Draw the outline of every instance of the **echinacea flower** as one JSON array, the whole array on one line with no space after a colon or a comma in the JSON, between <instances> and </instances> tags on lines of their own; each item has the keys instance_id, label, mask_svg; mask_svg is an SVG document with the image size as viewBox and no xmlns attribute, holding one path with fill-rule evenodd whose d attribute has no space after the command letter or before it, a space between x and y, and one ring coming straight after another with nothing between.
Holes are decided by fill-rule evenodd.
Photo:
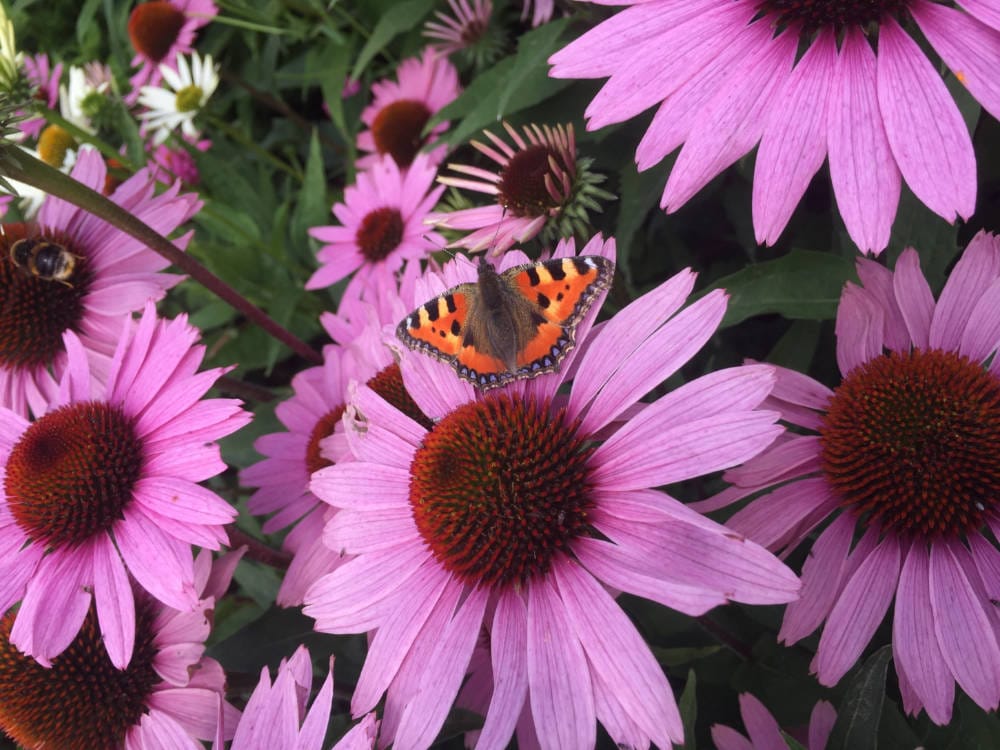
<instances>
[{"instance_id":1,"label":"echinacea flower","mask_svg":"<svg viewBox=\"0 0 1000 750\"><path fill-rule=\"evenodd\" d=\"M501 28L490 23L493 7L491 0L447 0L452 16L440 11L435 12L436 20L429 21L424 25L423 35L431 41L430 47L443 56L459 53L469 59L478 67L482 67L495 61L502 50L504 41Z\"/></svg>"},{"instance_id":2,"label":"echinacea flower","mask_svg":"<svg viewBox=\"0 0 1000 750\"><path fill-rule=\"evenodd\" d=\"M740 713L749 736L745 737L730 727L716 724L711 727L711 734L717 750L785 750L788 746L783 733L774 717L758 699L749 693L742 693L739 697ZM812 710L805 740L801 744L808 750L824 750L836 719L836 711L828 701L818 701Z\"/></svg>"},{"instance_id":3,"label":"echinacea flower","mask_svg":"<svg viewBox=\"0 0 1000 750\"><path fill-rule=\"evenodd\" d=\"M640 747L681 742L681 718L664 673L614 596L623 590L696 615L724 602L777 603L795 598L797 578L771 554L652 488L715 471L760 451L780 433L775 413L755 409L771 389L772 374L765 365L714 372L642 407L637 400L686 362L716 330L726 307L723 292L713 292L677 314L693 285L694 273L683 272L623 310L587 339L597 304L577 327L577 344L558 372L479 394L446 364L415 352L400 352L403 383L432 425L424 427L366 387L359 387L351 406L360 419L350 442L356 461L338 463L314 474L312 491L338 510L325 532L328 545L355 556L309 589L305 611L324 633L374 633L351 706L356 717L370 710L387 694L380 737L397 747L426 747L433 741L458 693L484 628L488 631L493 677L487 696L478 748L504 748L519 722L533 728L542 747L591 747L599 720L617 744ZM427 294L443 292L449 276L472 280L476 269L467 261L446 266L443 279L428 278ZM595 238L583 252L613 258L614 243ZM500 269L526 260L521 252L504 255ZM556 257L575 257L573 242L559 244ZM556 395L575 371L566 397Z\"/></svg>"},{"instance_id":4,"label":"echinacea flower","mask_svg":"<svg viewBox=\"0 0 1000 750\"><path fill-rule=\"evenodd\" d=\"M209 54L202 58L195 52L190 55L190 66L185 55L178 55L176 61L176 72L167 66L161 66L161 74L166 87L146 86L141 89L138 103L149 109L138 116L145 126L150 129L153 145L161 145L178 126L186 139L195 140L200 136L193 119L200 113L218 85L219 80L217 68Z\"/></svg>"},{"instance_id":5,"label":"echinacea flower","mask_svg":"<svg viewBox=\"0 0 1000 750\"><path fill-rule=\"evenodd\" d=\"M55 109L59 101L60 83L63 67L62 62L51 65L47 54L41 53L36 55L31 55L24 58L23 63L26 76L33 88L35 99L51 110ZM47 122L45 118L40 116L26 118L16 124L26 137L37 138Z\"/></svg>"},{"instance_id":6,"label":"echinacea flower","mask_svg":"<svg viewBox=\"0 0 1000 750\"><path fill-rule=\"evenodd\" d=\"M969 131L939 72L906 27L915 26L972 95L994 116L1000 116L1000 89L995 85L1000 58L1000 15L994 0L959 1L960 10L926 0L882 0L862 3L782 2L775 0L625 0L626 8L550 57L553 76L561 78L610 78L586 110L589 130L632 118L655 104L659 106L635 154L639 170L647 170L683 144L660 200L667 212L676 211L715 176L759 143L753 185L753 221L758 242L775 243L815 173L828 157L835 199L851 238L862 252L877 254L886 248L903 181L928 208L950 222L972 215L976 198L976 165Z\"/></svg>"},{"instance_id":7,"label":"echinacea flower","mask_svg":"<svg viewBox=\"0 0 1000 750\"><path fill-rule=\"evenodd\" d=\"M904 250L893 272L868 259L857 262L862 286L846 285L837 314L837 360L843 380L833 390L805 375L780 368L770 404L781 410L783 419L801 429L725 477L736 486L697 506L706 511L763 491L726 524L773 550L793 550L823 526L804 565L802 597L787 608L779 639L787 644L801 640L825 623L811 667L823 685L834 685L855 663L892 606L892 651L905 708L912 714L923 708L938 725L950 722L956 682L983 710L995 710L1000 702L1000 634L995 603L1000 597L1000 554L994 538L1000 537L1000 452L1000 362L996 321L1000 291L1000 238L980 232L969 245L935 302L914 249Z\"/></svg>"},{"instance_id":8,"label":"echinacea flower","mask_svg":"<svg viewBox=\"0 0 1000 750\"><path fill-rule=\"evenodd\" d=\"M205 348L194 344L199 332L182 317L171 321L159 320L150 301L137 325L128 317L120 318L120 338L104 385L94 380L81 341L69 330L64 335L68 358L57 396L33 423L7 409L0 410L4 427L0 440L3 492L0 507L0 612L21 601L10 636L11 643L46 666L75 640L93 601L104 646L113 665L122 670L134 658L135 608L128 575L162 604L188 612L198 601L191 545L215 550L228 539L223 527L237 516L235 508L199 483L225 470L216 441L248 423L250 418L235 399L201 399L224 370L198 371Z\"/></svg>"},{"instance_id":9,"label":"echinacea flower","mask_svg":"<svg viewBox=\"0 0 1000 750\"><path fill-rule=\"evenodd\" d=\"M323 750L333 699L333 662L332 658L325 680L307 711L305 699L311 691L313 672L308 650L301 645L290 660L282 660L272 685L267 666L262 669L260 679L248 701L235 732L230 750L274 750L285 748L300 750ZM373 713L367 713L363 719L337 742L330 750L372 750L378 730L378 721Z\"/></svg>"},{"instance_id":10,"label":"echinacea flower","mask_svg":"<svg viewBox=\"0 0 1000 750\"><path fill-rule=\"evenodd\" d=\"M435 141L449 126L447 121L436 124L427 136L423 136L423 129L432 116L456 98L460 92L457 72L447 58L428 47L420 57L409 58L401 62L396 72L396 80L384 79L372 84L373 102L363 110L361 118L367 129L358 134L357 145L359 149L370 153L357 160L358 168L367 168L373 165L381 155L389 155L402 170L408 168L422 149L433 145ZM435 166L443 159L446 148L441 146L430 150L432 162Z\"/></svg>"},{"instance_id":11,"label":"echinacea flower","mask_svg":"<svg viewBox=\"0 0 1000 750\"><path fill-rule=\"evenodd\" d=\"M483 132L492 145L472 140L471 145L497 163L501 169L495 173L475 166L449 163L448 168L464 177L442 176L437 180L444 185L467 189L495 196L496 202L492 205L429 214L426 222L441 228L473 231L450 244L454 247L464 247L474 252L489 248L497 255L516 244L526 242L541 233L544 242L589 232L588 210L601 211L598 199L614 199L612 195L597 187L605 177L589 172L592 159L578 158L573 125L555 127L530 125L523 128L523 135L505 121L504 126L514 146L488 131Z\"/></svg>"},{"instance_id":12,"label":"echinacea flower","mask_svg":"<svg viewBox=\"0 0 1000 750\"><path fill-rule=\"evenodd\" d=\"M140 67L130 80L132 91L127 99L133 104L138 97L141 86L157 86L162 79L161 65L176 71L178 55L192 53L196 32L212 20L219 10L212 0L148 0L137 5L129 16L128 31L132 46L137 51L131 65Z\"/></svg>"},{"instance_id":13,"label":"echinacea flower","mask_svg":"<svg viewBox=\"0 0 1000 750\"><path fill-rule=\"evenodd\" d=\"M165 143L155 147L150 157L150 167L153 177L160 183L171 184L176 180L180 180L183 185L192 187L198 185L200 181L200 174L195 160L190 150L182 145L172 146ZM184 139L195 151L206 152L211 146L212 142L207 139Z\"/></svg>"},{"instance_id":14,"label":"echinacea flower","mask_svg":"<svg viewBox=\"0 0 1000 750\"><path fill-rule=\"evenodd\" d=\"M94 605L89 605L80 631L66 649L46 667L19 651L11 641L11 627L16 615L11 611L0 622L0 729L25 748L121 748L125 750L148 748L201 748L199 741L216 738L220 713L229 738L240 713L224 701L225 676L219 663L204 655L215 600L225 591L241 552L228 553L213 566L210 553L202 551L195 563L195 587L199 597L195 608L181 612L160 604L140 590L133 591L127 578L123 583L129 597L136 596L131 625L135 632L135 656L125 668L112 664L102 643L103 624Z\"/></svg>"},{"instance_id":15,"label":"echinacea flower","mask_svg":"<svg viewBox=\"0 0 1000 750\"><path fill-rule=\"evenodd\" d=\"M58 244L76 260L71 274L61 281L42 279L8 261L0 264L0 304L6 312L0 324L0 405L22 414L44 412L58 388L51 367L58 377L65 360L62 335L67 329L76 333L91 356L91 366L101 378L118 342L121 315L141 309L148 299L161 299L166 290L181 280L177 275L161 273L169 262L135 239L98 218L58 198L46 197L35 224L4 224L0 233L0 255L8 259L12 244L27 238ZM118 186L109 198L160 233L167 234L189 218L201 207L196 195L180 195L177 184L155 196L156 184L144 169ZM104 188L107 169L97 151L82 150L71 173L74 178L99 192ZM180 248L186 247L189 234L174 241Z\"/></svg>"},{"instance_id":16,"label":"echinacea flower","mask_svg":"<svg viewBox=\"0 0 1000 750\"><path fill-rule=\"evenodd\" d=\"M321 266L306 283L307 290L324 288L352 274L347 293L352 293L363 286L389 284L391 277L408 259L425 257L445 244L443 238L425 228L424 219L435 204L444 188L432 186L437 171L426 154L419 154L406 171L401 169L392 158L382 157L357 176L356 184L345 189L344 202L335 204L331 210L342 226L311 227L308 234L326 244L316 253Z\"/></svg>"}]
</instances>

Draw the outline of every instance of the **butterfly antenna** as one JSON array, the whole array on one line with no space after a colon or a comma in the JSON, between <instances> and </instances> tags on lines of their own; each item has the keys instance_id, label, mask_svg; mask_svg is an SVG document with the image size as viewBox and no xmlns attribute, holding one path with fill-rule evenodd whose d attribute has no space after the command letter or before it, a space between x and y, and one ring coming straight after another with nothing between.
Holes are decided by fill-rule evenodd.
<instances>
[{"instance_id":1,"label":"butterfly antenna","mask_svg":"<svg viewBox=\"0 0 1000 750\"><path fill-rule=\"evenodd\" d=\"M496 242L506 214L507 208L506 206L502 206L502 211L501 216L497 224L496 231L487 250L486 255L495 256L499 254L496 250Z\"/></svg>"}]
</instances>

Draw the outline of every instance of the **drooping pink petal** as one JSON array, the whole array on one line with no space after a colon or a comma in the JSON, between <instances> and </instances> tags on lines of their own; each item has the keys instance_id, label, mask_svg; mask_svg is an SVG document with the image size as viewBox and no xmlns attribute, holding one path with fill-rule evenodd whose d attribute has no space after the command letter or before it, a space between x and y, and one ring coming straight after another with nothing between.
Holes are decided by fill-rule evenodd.
<instances>
[{"instance_id":1,"label":"drooping pink petal","mask_svg":"<svg viewBox=\"0 0 1000 750\"><path fill-rule=\"evenodd\" d=\"M853 666L884 617L893 598L900 567L900 545L896 537L887 536L861 563L847 582L828 617L812 667L822 685L833 686Z\"/></svg>"},{"instance_id":2,"label":"drooping pink petal","mask_svg":"<svg viewBox=\"0 0 1000 750\"><path fill-rule=\"evenodd\" d=\"M910 547L903 564L896 593L892 640L894 661L902 668L930 718L938 724L945 724L950 721L954 699L954 680L944 659L935 634L935 621L930 594L929 556L925 543L919 540Z\"/></svg>"},{"instance_id":3,"label":"drooping pink petal","mask_svg":"<svg viewBox=\"0 0 1000 750\"><path fill-rule=\"evenodd\" d=\"M587 657L568 619L558 592L547 578L537 578L528 586L527 629L527 666L530 689L529 698L534 725L542 750L592 747L596 741L596 713Z\"/></svg>"},{"instance_id":4,"label":"drooping pink petal","mask_svg":"<svg viewBox=\"0 0 1000 750\"><path fill-rule=\"evenodd\" d=\"M490 637L490 650L494 679L493 690L483 726L476 745L483 750L503 750L508 744L524 705L528 689L527 662L527 609L521 594L510 589L504 589L498 597Z\"/></svg>"},{"instance_id":5,"label":"drooping pink petal","mask_svg":"<svg viewBox=\"0 0 1000 750\"><path fill-rule=\"evenodd\" d=\"M114 539L129 570L143 588L165 604L181 611L187 611L197 603L197 593L194 588L193 560L190 547L165 534L140 511L131 507L126 507L123 512L124 519L115 522L113 526Z\"/></svg>"},{"instance_id":6,"label":"drooping pink petal","mask_svg":"<svg viewBox=\"0 0 1000 750\"><path fill-rule=\"evenodd\" d=\"M749 151L760 139L767 118L776 101L775 92L783 85L791 70L799 36L786 31L759 49L757 53L743 61L696 118L691 134L681 151L668 179L660 205L669 213L675 211L720 172ZM719 32L712 29L713 36Z\"/></svg>"},{"instance_id":7,"label":"drooping pink petal","mask_svg":"<svg viewBox=\"0 0 1000 750\"><path fill-rule=\"evenodd\" d=\"M131 661L135 639L135 610L132 589L123 564L114 546L104 534L88 543L93 556L94 586L94 595L101 635L112 663L117 669L125 669Z\"/></svg>"},{"instance_id":8,"label":"drooping pink petal","mask_svg":"<svg viewBox=\"0 0 1000 750\"><path fill-rule=\"evenodd\" d=\"M997 279L987 288L972 311L962 336L958 351L975 362L985 361L996 349L1000 339L1000 279Z\"/></svg>"},{"instance_id":9,"label":"drooping pink petal","mask_svg":"<svg viewBox=\"0 0 1000 750\"><path fill-rule=\"evenodd\" d=\"M437 634L428 669L424 673L423 684L412 701L404 709L394 740L394 747L419 749L430 745L443 724L462 684L482 624L489 593L487 588L483 587L471 592L443 631Z\"/></svg>"},{"instance_id":10,"label":"drooping pink petal","mask_svg":"<svg viewBox=\"0 0 1000 750\"><path fill-rule=\"evenodd\" d=\"M786 484L758 498L753 502L741 509L728 520L726 525L768 549L779 550L788 545L796 545L814 527L839 507L840 499L831 492L825 478L815 477Z\"/></svg>"},{"instance_id":11,"label":"drooping pink petal","mask_svg":"<svg viewBox=\"0 0 1000 750\"><path fill-rule=\"evenodd\" d=\"M683 742L683 725L673 694L662 670L653 657L648 647L625 614L603 587L569 558L555 562L553 569L556 581L572 630L579 637L593 670L610 686L610 692L625 708L625 712L652 742L663 748ZM623 738L611 737L620 743Z\"/></svg>"},{"instance_id":12,"label":"drooping pink petal","mask_svg":"<svg viewBox=\"0 0 1000 750\"><path fill-rule=\"evenodd\" d=\"M901 175L892 154L879 108L877 90L876 58L863 32L857 27L851 26L845 31L829 113L829 156L831 180L840 213L852 239L862 252L878 254L887 246L901 191Z\"/></svg>"},{"instance_id":13,"label":"drooping pink petal","mask_svg":"<svg viewBox=\"0 0 1000 750\"><path fill-rule=\"evenodd\" d=\"M985 109L995 117L1000 117L1000 80L995 72L1000 68L1000 31L981 22L966 13L935 3L919 0L909 7L909 11L930 43L959 80Z\"/></svg>"},{"instance_id":14,"label":"drooping pink petal","mask_svg":"<svg viewBox=\"0 0 1000 750\"><path fill-rule=\"evenodd\" d=\"M836 43L832 31L824 30L817 37L793 70L772 111L758 149L753 182L752 208L756 242L770 245L776 242L813 177L825 160L827 151L827 108L835 78L837 59Z\"/></svg>"},{"instance_id":15,"label":"drooping pink petal","mask_svg":"<svg viewBox=\"0 0 1000 750\"><path fill-rule=\"evenodd\" d=\"M958 5L965 9L972 15L990 27L1000 30L1000 8L998 8L993 0L958 0Z\"/></svg>"},{"instance_id":16,"label":"drooping pink petal","mask_svg":"<svg viewBox=\"0 0 1000 750\"><path fill-rule=\"evenodd\" d=\"M811 712L808 731L808 749L813 750L822 750L826 748L829 737L833 729L837 716L836 712L831 703L827 701L818 701Z\"/></svg>"},{"instance_id":17,"label":"drooping pink petal","mask_svg":"<svg viewBox=\"0 0 1000 750\"><path fill-rule=\"evenodd\" d=\"M914 41L889 14L880 22L877 73L879 107L893 155L906 182L916 196L934 212L953 223L958 216L967 219L975 211L976 193L976 163L969 132L940 75Z\"/></svg>"},{"instance_id":18,"label":"drooping pink petal","mask_svg":"<svg viewBox=\"0 0 1000 750\"><path fill-rule=\"evenodd\" d=\"M935 544L931 550L929 563L930 577L930 599L933 610L934 625L943 658L957 681L973 701L986 710L995 710L1000 702L1000 651L995 630L983 607L994 605L979 600L953 550L944 544Z\"/></svg>"}]
</instances>

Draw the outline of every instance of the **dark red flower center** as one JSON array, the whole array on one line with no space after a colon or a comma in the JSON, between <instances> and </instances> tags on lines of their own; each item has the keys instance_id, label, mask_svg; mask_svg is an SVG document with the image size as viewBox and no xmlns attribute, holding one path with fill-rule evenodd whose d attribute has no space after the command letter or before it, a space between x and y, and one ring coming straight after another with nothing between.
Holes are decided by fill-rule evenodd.
<instances>
[{"instance_id":1,"label":"dark red flower center","mask_svg":"<svg viewBox=\"0 0 1000 750\"><path fill-rule=\"evenodd\" d=\"M132 490L141 473L143 462L142 446L135 433L132 420L116 406L96 401L69 404L47 414L30 425L11 450L6 468L5 489L8 505L18 525L35 542L54 547L78 544L109 528L132 498Z\"/></svg>"},{"instance_id":2,"label":"dark red flower center","mask_svg":"<svg viewBox=\"0 0 1000 750\"><path fill-rule=\"evenodd\" d=\"M924 537L954 536L980 528L988 514L996 512L1000 486L1000 381L978 364L954 352L918 351L881 355L852 370L837 389L821 430L822 464L826 476L843 501L870 524Z\"/></svg>"},{"instance_id":3,"label":"dark red flower center","mask_svg":"<svg viewBox=\"0 0 1000 750\"><path fill-rule=\"evenodd\" d=\"M152 664L157 651L153 641L155 610L146 597L136 596L135 645L131 661L124 670L117 670L108 658L93 604L79 633L66 650L52 660L52 667L46 668L14 647L9 640L15 612L8 613L0 623L0 729L24 748L58 748L62 750L88 750L124 747L125 734L141 720L154 687L160 680Z\"/></svg>"},{"instance_id":4,"label":"dark red flower center","mask_svg":"<svg viewBox=\"0 0 1000 750\"><path fill-rule=\"evenodd\" d=\"M536 144L516 153L502 170L498 187L498 203L516 217L533 217L545 215L558 208L559 204L553 198L546 183L546 176L555 171L549 161L558 164L559 156L554 150L544 145Z\"/></svg>"},{"instance_id":5,"label":"dark red flower center","mask_svg":"<svg viewBox=\"0 0 1000 750\"><path fill-rule=\"evenodd\" d=\"M15 369L49 365L57 354L63 351L62 333L67 330L78 331L83 315L83 298L87 295L92 276L85 253L65 238L43 235L36 225L3 224L0 236L0 311L0 365ZM73 269L69 277L57 280L39 272L39 261L45 269L45 260L61 250L72 255ZM33 244L42 241L51 246L42 257L36 255L25 262L11 258L11 248L26 238ZM42 247L35 245L34 252L44 252Z\"/></svg>"},{"instance_id":6,"label":"dark red flower center","mask_svg":"<svg viewBox=\"0 0 1000 750\"><path fill-rule=\"evenodd\" d=\"M153 62L158 63L165 58L178 38L179 33L185 22L185 15L170 2L163 0L150 0L135 7L129 16L128 31L133 47L141 54Z\"/></svg>"},{"instance_id":7,"label":"dark red flower center","mask_svg":"<svg viewBox=\"0 0 1000 750\"><path fill-rule=\"evenodd\" d=\"M419 100L403 99L391 103L382 108L377 114L372 125L372 132L377 151L381 154L390 154L399 167L408 167L413 161L425 141L422 132L432 114L425 104Z\"/></svg>"},{"instance_id":8,"label":"dark red flower center","mask_svg":"<svg viewBox=\"0 0 1000 750\"><path fill-rule=\"evenodd\" d=\"M871 23L878 23L886 14L900 14L907 6L910 0L762 0L759 4L759 12L766 15L779 27L792 25L799 26L808 31L829 27L839 29L849 26L864 26Z\"/></svg>"},{"instance_id":9,"label":"dark red flower center","mask_svg":"<svg viewBox=\"0 0 1000 750\"><path fill-rule=\"evenodd\" d=\"M398 209L389 207L384 207L369 212L363 219L356 233L356 241L362 253L368 262L378 262L383 260L401 244L404 231L404 221Z\"/></svg>"},{"instance_id":10,"label":"dark red flower center","mask_svg":"<svg viewBox=\"0 0 1000 750\"><path fill-rule=\"evenodd\" d=\"M420 408L405 387L399 364L393 363L368 380L366 384L376 393L397 409L427 429L431 429L434 423Z\"/></svg>"},{"instance_id":11,"label":"dark red flower center","mask_svg":"<svg viewBox=\"0 0 1000 750\"><path fill-rule=\"evenodd\" d=\"M571 540L589 533L588 512L592 507L588 462L591 451L577 434L577 424L568 422L562 411L551 412L549 405L501 394L465 404L443 418L427 433L411 464L410 501L418 530L441 565L469 585L519 585L547 572L557 554L567 554Z\"/></svg>"},{"instance_id":12,"label":"dark red flower center","mask_svg":"<svg viewBox=\"0 0 1000 750\"><path fill-rule=\"evenodd\" d=\"M305 460L309 475L323 468L333 465L333 462L323 455L321 449L321 442L334 433L336 425L340 420L345 410L345 405L340 405L329 411L319 419L312 429L307 447Z\"/></svg>"}]
</instances>

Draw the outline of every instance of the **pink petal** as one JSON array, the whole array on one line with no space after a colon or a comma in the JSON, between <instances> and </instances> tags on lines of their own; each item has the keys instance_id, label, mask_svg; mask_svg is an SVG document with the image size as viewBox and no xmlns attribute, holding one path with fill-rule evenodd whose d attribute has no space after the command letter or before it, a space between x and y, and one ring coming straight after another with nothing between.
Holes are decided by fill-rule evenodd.
<instances>
[{"instance_id":1,"label":"pink petal","mask_svg":"<svg viewBox=\"0 0 1000 750\"><path fill-rule=\"evenodd\" d=\"M1000 67L1000 32L962 12L940 5L921 0L910 6L909 11L930 43L959 80L985 109L995 117L1000 117L1000 78L995 74Z\"/></svg>"},{"instance_id":2,"label":"pink petal","mask_svg":"<svg viewBox=\"0 0 1000 750\"><path fill-rule=\"evenodd\" d=\"M181 725L162 711L155 710L143 715L138 725L131 728L127 735L125 745L126 750L203 750L203 745L189 735Z\"/></svg>"},{"instance_id":3,"label":"pink petal","mask_svg":"<svg viewBox=\"0 0 1000 750\"><path fill-rule=\"evenodd\" d=\"M863 287L883 309L885 326L884 337L884 347L894 351L909 352L912 342L907 329L893 289L894 273L876 261L861 257L856 262L857 271Z\"/></svg>"},{"instance_id":4,"label":"pink petal","mask_svg":"<svg viewBox=\"0 0 1000 750\"><path fill-rule=\"evenodd\" d=\"M958 215L967 219L975 211L976 191L976 163L969 132L940 75L917 45L889 14L880 22L877 72L879 105L892 151L903 177L916 196L933 211L953 223Z\"/></svg>"},{"instance_id":5,"label":"pink petal","mask_svg":"<svg viewBox=\"0 0 1000 750\"><path fill-rule=\"evenodd\" d=\"M813 177L825 160L827 151L827 104L830 100L837 60L836 41L831 31L822 31L793 70L772 111L758 149L753 182L753 221L757 242L770 245L776 242Z\"/></svg>"},{"instance_id":6,"label":"pink petal","mask_svg":"<svg viewBox=\"0 0 1000 750\"><path fill-rule=\"evenodd\" d=\"M521 594L510 589L505 589L499 594L490 635L490 650L494 680L493 690L483 727L475 745L482 750L503 750L507 745L513 733L524 704L528 689L527 666L527 609Z\"/></svg>"},{"instance_id":7,"label":"pink petal","mask_svg":"<svg viewBox=\"0 0 1000 750\"><path fill-rule=\"evenodd\" d=\"M934 723L945 724L950 721L954 696L954 679L944 658L935 633L935 620L930 594L929 558L925 543L919 540L910 547L903 564L896 595L892 640L894 659L906 674L911 686Z\"/></svg>"},{"instance_id":8,"label":"pink petal","mask_svg":"<svg viewBox=\"0 0 1000 750\"><path fill-rule=\"evenodd\" d=\"M795 643L813 632L828 615L844 583L846 565L854 532L854 521L846 514L840 514L820 535L814 543L802 570L802 588L800 598L786 608L784 620L778 636L779 642L788 644Z\"/></svg>"},{"instance_id":9,"label":"pink petal","mask_svg":"<svg viewBox=\"0 0 1000 750\"><path fill-rule=\"evenodd\" d=\"M771 396L786 402L817 410L825 410L828 406L833 393L827 386L806 375L784 367L774 366L776 381Z\"/></svg>"},{"instance_id":10,"label":"pink petal","mask_svg":"<svg viewBox=\"0 0 1000 750\"><path fill-rule=\"evenodd\" d=\"M395 735L394 748L427 748L433 741L444 722L460 688L481 628L490 590L485 587L472 591L442 632L437 634L429 669L424 672L424 678L416 695L404 710L399 727ZM496 675L496 679L503 679L506 675Z\"/></svg>"},{"instance_id":11,"label":"pink petal","mask_svg":"<svg viewBox=\"0 0 1000 750\"><path fill-rule=\"evenodd\" d=\"M124 520L116 521L113 525L114 538L128 569L143 588L166 605L181 611L188 611L194 606L198 598L194 586L193 560L190 547L164 534L139 510L133 507L126 507L123 512Z\"/></svg>"},{"instance_id":12,"label":"pink petal","mask_svg":"<svg viewBox=\"0 0 1000 750\"><path fill-rule=\"evenodd\" d=\"M767 549L778 550L784 547L797 545L811 529L839 508L841 500L832 493L825 479L820 476L786 484L754 500L731 517L726 524L731 529L745 535Z\"/></svg>"},{"instance_id":13,"label":"pink petal","mask_svg":"<svg viewBox=\"0 0 1000 750\"><path fill-rule=\"evenodd\" d=\"M530 705L534 725L542 750L593 747L596 741L596 714L588 661L582 646L571 626L558 593L547 578L536 578L527 588L528 599L527 618L527 661Z\"/></svg>"},{"instance_id":14,"label":"pink petal","mask_svg":"<svg viewBox=\"0 0 1000 750\"><path fill-rule=\"evenodd\" d=\"M715 744L717 750L755 750L754 746L748 739L732 728L724 725L715 724L710 728L712 740Z\"/></svg>"},{"instance_id":15,"label":"pink petal","mask_svg":"<svg viewBox=\"0 0 1000 750\"><path fill-rule=\"evenodd\" d=\"M822 685L833 686L853 666L883 619L893 598L900 567L900 547L897 539L889 535L863 561L847 582L828 617L812 667Z\"/></svg>"},{"instance_id":16,"label":"pink petal","mask_svg":"<svg viewBox=\"0 0 1000 750\"><path fill-rule=\"evenodd\" d=\"M670 213L676 210L721 171L751 150L761 137L767 117L776 100L775 93L787 79L794 61L798 38L797 34L785 32L765 45L754 55L743 61L709 103L698 115L693 125L691 134L680 153L666 185L660 205Z\"/></svg>"},{"instance_id":17,"label":"pink petal","mask_svg":"<svg viewBox=\"0 0 1000 750\"><path fill-rule=\"evenodd\" d=\"M104 534L90 545L93 553L94 587L94 596L102 638L112 663L117 669L125 669L130 662L134 648L136 618L132 589L123 564L114 546Z\"/></svg>"},{"instance_id":18,"label":"pink petal","mask_svg":"<svg viewBox=\"0 0 1000 750\"><path fill-rule=\"evenodd\" d=\"M664 748L683 742L683 725L673 694L663 672L632 623L603 587L573 561L567 559L555 562L553 571L572 631L579 637L593 671L609 684L610 692L641 731L659 747ZM620 743L623 738L611 737Z\"/></svg>"},{"instance_id":19,"label":"pink petal","mask_svg":"<svg viewBox=\"0 0 1000 750\"><path fill-rule=\"evenodd\" d=\"M828 701L818 701L811 712L808 733L808 749L813 750L821 750L826 747L837 717L836 711Z\"/></svg>"},{"instance_id":20,"label":"pink petal","mask_svg":"<svg viewBox=\"0 0 1000 750\"><path fill-rule=\"evenodd\" d=\"M1000 241L990 235L979 233L970 243L952 270L939 298L930 328L929 343L931 347L952 351L958 348L974 308L989 287L1000 275Z\"/></svg>"},{"instance_id":21,"label":"pink petal","mask_svg":"<svg viewBox=\"0 0 1000 750\"><path fill-rule=\"evenodd\" d=\"M855 368L882 354L883 350L885 326L883 309L867 290L848 282L842 294L837 314L835 331L837 339L837 360L840 371L845 376Z\"/></svg>"},{"instance_id":22,"label":"pink petal","mask_svg":"<svg viewBox=\"0 0 1000 750\"><path fill-rule=\"evenodd\" d=\"M912 344L918 348L926 348L935 306L935 302L929 285L920 268L919 254L912 248L906 248L897 261L893 278L893 287L895 298L898 304Z\"/></svg>"},{"instance_id":23,"label":"pink petal","mask_svg":"<svg viewBox=\"0 0 1000 750\"><path fill-rule=\"evenodd\" d=\"M756 748L781 748L782 745L786 745L780 729L774 717L759 700L749 693L741 693L739 697L740 713L752 744Z\"/></svg>"},{"instance_id":24,"label":"pink petal","mask_svg":"<svg viewBox=\"0 0 1000 750\"><path fill-rule=\"evenodd\" d=\"M943 657L955 678L972 700L987 711L995 710L1000 702L1000 653L994 628L984 609L994 605L977 597L953 550L947 544L934 544L930 554L930 598L933 609L935 631Z\"/></svg>"},{"instance_id":25,"label":"pink petal","mask_svg":"<svg viewBox=\"0 0 1000 750\"><path fill-rule=\"evenodd\" d=\"M971 314L962 336L958 351L976 362L983 362L995 351L1000 340L1000 279L996 279L978 301Z\"/></svg>"},{"instance_id":26,"label":"pink petal","mask_svg":"<svg viewBox=\"0 0 1000 750\"><path fill-rule=\"evenodd\" d=\"M852 239L863 252L880 253L888 244L891 226L897 209L901 187L901 176L893 156L878 107L875 55L861 29L853 25L846 30L838 63L837 77L829 111L829 155L831 179L839 210Z\"/></svg>"},{"instance_id":27,"label":"pink petal","mask_svg":"<svg viewBox=\"0 0 1000 750\"><path fill-rule=\"evenodd\" d=\"M996 29L1000 29L1000 10L995 3L995 0L958 0L958 5L962 7L975 17L992 28Z\"/></svg>"}]
</instances>

